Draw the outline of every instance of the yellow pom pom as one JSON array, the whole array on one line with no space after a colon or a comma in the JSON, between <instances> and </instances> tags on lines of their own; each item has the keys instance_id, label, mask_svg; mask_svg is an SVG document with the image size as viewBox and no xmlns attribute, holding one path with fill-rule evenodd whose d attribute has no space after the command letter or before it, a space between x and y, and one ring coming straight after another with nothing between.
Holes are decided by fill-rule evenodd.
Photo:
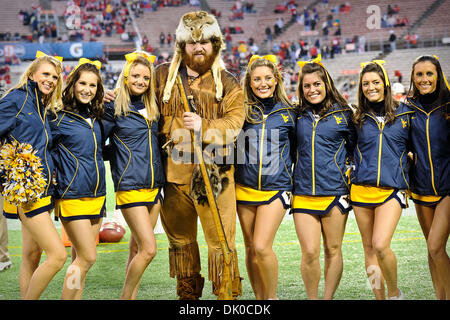
<instances>
[{"instance_id":1,"label":"yellow pom pom","mask_svg":"<svg viewBox=\"0 0 450 320\"><path fill-rule=\"evenodd\" d=\"M15 205L19 205L33 202L40 198L44 191L47 184L46 180L43 174L41 159L36 155L37 151L30 144L24 143L20 144L15 141L4 145L0 149L0 187L2 194L6 200Z\"/></svg>"}]
</instances>

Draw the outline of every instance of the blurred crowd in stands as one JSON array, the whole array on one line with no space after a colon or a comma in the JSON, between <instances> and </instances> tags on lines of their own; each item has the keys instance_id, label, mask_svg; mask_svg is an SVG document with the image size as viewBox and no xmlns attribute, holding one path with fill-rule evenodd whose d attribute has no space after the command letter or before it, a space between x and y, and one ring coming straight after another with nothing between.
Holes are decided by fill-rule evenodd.
<instances>
[{"instance_id":1,"label":"blurred crowd in stands","mask_svg":"<svg viewBox=\"0 0 450 320\"><path fill-rule=\"evenodd\" d=\"M364 52L366 47L365 35L355 35L351 37L342 37L341 19L351 19L351 15L345 14L352 12L351 4L347 2L332 6L325 0L310 7L302 7L294 0L286 0L274 8L274 14L281 14L273 26L261 26L265 36L265 43L258 43L250 36L244 41L233 41L233 35L244 33L243 27L235 25L249 14L257 14L253 1L231 0L233 4L229 12L222 12L215 8L210 8L211 12L218 18L221 25L227 50L224 52L223 59L230 71L239 79L252 54L277 54L289 96L295 98L295 84L298 79L296 64L297 60L309 60L321 54L323 59L332 59L337 55L344 53L351 48L355 52ZM199 0L68 0L63 16L67 25L75 15L79 15L79 24L72 29L68 28L69 33L59 37L56 22L39 21L42 11L41 5L34 5L28 10L21 10L18 14L19 20L30 28L30 33L25 40L32 42L39 42L56 40L61 41L95 41L103 35L110 37L119 35L122 41L134 41L136 34L132 26L131 10L136 18L142 17L148 12L154 12L163 7L192 6L200 6ZM142 35L142 49L156 55L158 64L170 61L172 48L175 40L174 30L168 30L151 36L159 37L158 46L152 47L147 35ZM401 13L401 8L396 4L386 6L382 13L381 28L391 28L390 36L391 50L395 50L396 36L394 31L395 27L408 25L408 18ZM314 34L292 40L284 41L277 39L284 31L286 26L294 24L302 25L303 31L318 31ZM104 54L102 71L105 85L109 88L113 88L119 74L108 65L106 56ZM21 62L15 56L7 61L0 59L0 87L10 81L9 65ZM416 34L408 34L405 39L407 47L414 47L419 39ZM23 41L22 35L8 35L3 41ZM350 82L346 85L350 91L354 85ZM66 67L65 76L69 73L71 68ZM290 17L285 22L286 13L290 13Z\"/></svg>"},{"instance_id":2,"label":"blurred crowd in stands","mask_svg":"<svg viewBox=\"0 0 450 320\"><path fill-rule=\"evenodd\" d=\"M125 41L132 39L135 34L131 27L127 31L127 26L131 25L132 21L127 6L127 0L115 0L111 1L99 0L68 0L66 6L66 10L64 13L65 22L69 29L68 36L68 41L95 41L95 38L104 35L110 37L115 34L120 35L121 39ZM70 26L74 17L79 14L82 22L80 25L76 24L71 29ZM141 1L132 1L132 5L136 3Z\"/></svg>"},{"instance_id":3,"label":"blurred crowd in stands","mask_svg":"<svg viewBox=\"0 0 450 320\"><path fill-rule=\"evenodd\" d=\"M25 25L30 25L30 34L26 36L26 40L41 42L57 39L61 41L95 41L103 35L110 37L118 35L122 41L134 41L137 35L132 25L132 20L128 7L132 10L135 16L139 18L147 12L153 12L162 7L184 6L182 5L199 6L199 0L68 0L63 16L69 32L58 37L58 29L55 22L39 21L41 9L40 5L33 5L31 10L19 10L19 19ZM342 48L349 44L354 44L354 51L364 51L366 40L364 35L342 38L341 19L351 19L350 15L344 15L352 11L351 4L347 2L332 6L328 4L328 0L322 0L319 4L308 7L300 7L295 0L286 0L274 8L275 13L282 13L290 12L290 21L285 21L281 15L273 26L267 25L265 29L266 41L270 51L279 51L278 47L291 46L291 43L274 43L278 36L283 33L285 27L293 23L300 24L305 32L316 31L318 40L307 38L308 42L314 42L314 46L310 43L308 49L303 45L296 45L296 51L300 50L300 57L306 56L304 52L310 50L317 51L323 55L333 56L342 52ZM233 42L233 35L246 32L241 26L220 21L221 15L227 16L230 21L244 19L246 14L255 14L254 1L230 0L234 2L229 13L224 13L214 8L209 9L216 15L222 25L222 29L227 45L227 51L232 51L235 46L241 44ZM388 5L382 14L381 28L392 28L408 25L408 17L400 15L400 7L396 4ZM159 43L161 48L166 46L170 47L174 39L173 35L174 30L168 30L162 34L154 35L159 37ZM416 45L419 37L415 34L410 34L405 37L407 47ZM24 36L18 35L4 34L4 41L23 40ZM390 37L391 48L395 50L396 35L392 29ZM146 49L149 41L146 34L142 39L143 48ZM79 16L79 23L69 28L75 16ZM319 12L326 15L326 19L320 19Z\"/></svg>"}]
</instances>

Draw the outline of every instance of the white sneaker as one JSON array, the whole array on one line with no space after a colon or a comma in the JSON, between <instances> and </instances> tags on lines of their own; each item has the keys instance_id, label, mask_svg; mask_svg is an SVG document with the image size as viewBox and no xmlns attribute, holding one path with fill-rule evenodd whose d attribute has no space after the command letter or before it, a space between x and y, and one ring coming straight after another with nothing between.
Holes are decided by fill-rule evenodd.
<instances>
[{"instance_id":1,"label":"white sneaker","mask_svg":"<svg viewBox=\"0 0 450 320\"><path fill-rule=\"evenodd\" d=\"M5 262L0 262L0 271L3 271L8 269L11 268L12 264L10 260Z\"/></svg>"},{"instance_id":2,"label":"white sneaker","mask_svg":"<svg viewBox=\"0 0 450 320\"><path fill-rule=\"evenodd\" d=\"M389 298L389 300L404 300L404 296L401 290L399 289L398 288L399 292L398 296L394 296Z\"/></svg>"}]
</instances>

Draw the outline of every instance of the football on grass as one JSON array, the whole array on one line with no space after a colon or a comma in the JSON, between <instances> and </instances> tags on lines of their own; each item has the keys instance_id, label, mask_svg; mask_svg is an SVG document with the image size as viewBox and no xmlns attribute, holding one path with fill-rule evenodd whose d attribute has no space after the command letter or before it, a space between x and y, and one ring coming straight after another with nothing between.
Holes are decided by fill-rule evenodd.
<instances>
[{"instance_id":1,"label":"football on grass","mask_svg":"<svg viewBox=\"0 0 450 320\"><path fill-rule=\"evenodd\" d=\"M99 234L99 238L100 242L105 243L113 243L118 242L122 239L126 232L125 228L115 222L104 222L101 227Z\"/></svg>"}]
</instances>

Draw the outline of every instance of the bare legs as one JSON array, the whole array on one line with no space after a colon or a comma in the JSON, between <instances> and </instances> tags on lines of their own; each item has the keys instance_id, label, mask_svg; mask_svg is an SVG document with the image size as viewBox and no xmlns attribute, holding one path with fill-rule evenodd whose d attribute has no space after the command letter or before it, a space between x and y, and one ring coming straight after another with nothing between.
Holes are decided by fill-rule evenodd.
<instances>
[{"instance_id":1,"label":"bare legs","mask_svg":"<svg viewBox=\"0 0 450 320\"><path fill-rule=\"evenodd\" d=\"M365 255L365 265L367 274L372 285L372 289L377 300L385 299L384 279L386 281L388 297L393 297L398 296L399 292L397 285L397 262L396 257L390 246L391 241L401 215L402 208L396 199L392 199L377 207L363 207L353 206L358 226L360 231Z\"/></svg>"},{"instance_id":2,"label":"bare legs","mask_svg":"<svg viewBox=\"0 0 450 320\"><path fill-rule=\"evenodd\" d=\"M64 265L67 258L67 254L56 229L52 221L48 212L45 212L29 218L24 215L21 209L19 209L19 215L22 222L23 256L20 271L20 278L19 283L22 299L38 299L55 275ZM45 261L39 265L41 255L44 250L47 256Z\"/></svg>"},{"instance_id":3,"label":"bare legs","mask_svg":"<svg viewBox=\"0 0 450 320\"><path fill-rule=\"evenodd\" d=\"M267 205L254 206L246 205L238 205L238 215L243 234L246 250L246 264L248 274L256 299L277 299L278 265L277 258L272 248L273 242L277 231L284 216L285 210L279 198Z\"/></svg>"},{"instance_id":4,"label":"bare legs","mask_svg":"<svg viewBox=\"0 0 450 320\"><path fill-rule=\"evenodd\" d=\"M427 243L428 253L428 262L432 280L436 295L439 300L450 300L450 262L449 257L446 251L446 245L448 240L450 227L450 197L446 196L440 203L435 206L431 206L415 205L418 218L420 224Z\"/></svg>"},{"instance_id":5,"label":"bare legs","mask_svg":"<svg viewBox=\"0 0 450 320\"><path fill-rule=\"evenodd\" d=\"M132 237L130 239L130 251L126 269L126 276L121 297L121 299L136 299L137 294L141 278L145 270L155 256L157 251L156 244L156 240L154 236L153 230L156 224L160 208L160 203L152 206L142 206L122 209L122 212L132 233Z\"/></svg>"},{"instance_id":6,"label":"bare legs","mask_svg":"<svg viewBox=\"0 0 450 320\"><path fill-rule=\"evenodd\" d=\"M102 218L97 219L63 220L62 221L63 225L72 243L72 263L67 269L62 292L62 299L74 299L81 300L84 288L86 276L88 271L96 261L96 254L97 238L101 224Z\"/></svg>"},{"instance_id":7,"label":"bare legs","mask_svg":"<svg viewBox=\"0 0 450 320\"><path fill-rule=\"evenodd\" d=\"M318 288L321 275L321 271L319 259L320 255L320 250L321 236L323 233L325 260L325 288L323 298L327 300L332 299L335 292L339 284L343 270L342 243L348 214L342 214L338 207L334 207L327 215L321 216L303 213L294 213L294 217L295 227L302 251L301 272L308 299L319 299Z\"/></svg>"}]
</instances>

